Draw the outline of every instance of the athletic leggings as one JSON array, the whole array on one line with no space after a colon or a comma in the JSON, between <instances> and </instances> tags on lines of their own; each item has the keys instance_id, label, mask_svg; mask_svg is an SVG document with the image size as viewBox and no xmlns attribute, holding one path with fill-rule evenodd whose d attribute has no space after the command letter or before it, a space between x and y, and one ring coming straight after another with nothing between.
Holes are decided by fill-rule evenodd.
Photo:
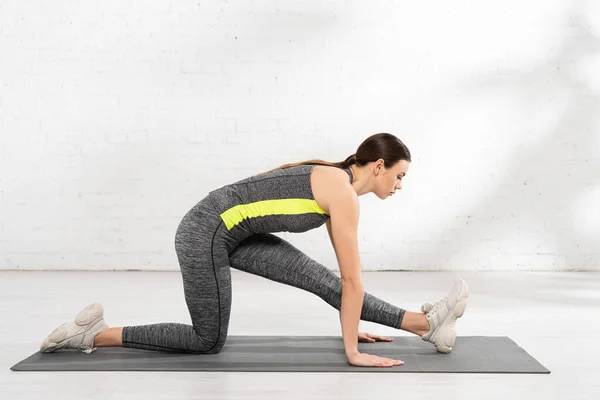
<instances>
[{"instance_id":1,"label":"athletic leggings","mask_svg":"<svg viewBox=\"0 0 600 400\"><path fill-rule=\"evenodd\" d=\"M341 279L321 264L310 258L284 239L269 233L257 233L231 246L232 239L214 206L207 201L202 201L188 212L179 225L175 237L175 247L182 274L185 299L190 313L192 325L176 323L162 323L138 326L124 326L122 337L124 347L173 352L214 354L221 351L226 341L230 316L232 295L230 267L314 293L338 311L341 307L342 285ZM361 315L361 319L399 329L406 311L365 292Z\"/></svg>"}]
</instances>

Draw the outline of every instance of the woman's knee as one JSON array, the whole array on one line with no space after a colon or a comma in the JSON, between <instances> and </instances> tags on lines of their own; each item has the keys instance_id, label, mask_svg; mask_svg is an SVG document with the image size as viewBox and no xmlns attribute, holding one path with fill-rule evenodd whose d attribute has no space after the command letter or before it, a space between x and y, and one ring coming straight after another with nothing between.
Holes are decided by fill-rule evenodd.
<instances>
[{"instance_id":1,"label":"woman's knee","mask_svg":"<svg viewBox=\"0 0 600 400\"><path fill-rule=\"evenodd\" d=\"M220 341L212 342L208 341L208 342L204 341L203 344L203 351L200 352L203 354L217 354L221 352L224 346L225 342L225 340L218 340Z\"/></svg>"},{"instance_id":2,"label":"woman's knee","mask_svg":"<svg viewBox=\"0 0 600 400\"><path fill-rule=\"evenodd\" d=\"M211 334L207 334L205 328L203 333L201 335L199 329L194 325L194 331L196 334L197 340L199 344L197 353L206 354L217 354L223 349L226 339L222 334L220 336L218 332L212 332Z\"/></svg>"},{"instance_id":3,"label":"woman's knee","mask_svg":"<svg viewBox=\"0 0 600 400\"><path fill-rule=\"evenodd\" d=\"M215 344L215 345L208 349L205 353L206 354L217 354L221 352L224 346L224 340L223 342Z\"/></svg>"}]
</instances>

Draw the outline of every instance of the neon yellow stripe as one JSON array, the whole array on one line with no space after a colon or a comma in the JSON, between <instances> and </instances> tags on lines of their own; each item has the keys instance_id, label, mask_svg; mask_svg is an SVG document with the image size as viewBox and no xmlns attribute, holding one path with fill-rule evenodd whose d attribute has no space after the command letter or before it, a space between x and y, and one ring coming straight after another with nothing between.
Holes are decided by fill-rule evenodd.
<instances>
[{"instance_id":1,"label":"neon yellow stripe","mask_svg":"<svg viewBox=\"0 0 600 400\"><path fill-rule=\"evenodd\" d=\"M237 205L221 213L220 216L225 223L228 230L240 223L243 219L269 215L280 215L282 214L289 215L311 213L326 214L326 212L317 204L315 200L305 199L285 199L267 200L244 204Z\"/></svg>"}]
</instances>

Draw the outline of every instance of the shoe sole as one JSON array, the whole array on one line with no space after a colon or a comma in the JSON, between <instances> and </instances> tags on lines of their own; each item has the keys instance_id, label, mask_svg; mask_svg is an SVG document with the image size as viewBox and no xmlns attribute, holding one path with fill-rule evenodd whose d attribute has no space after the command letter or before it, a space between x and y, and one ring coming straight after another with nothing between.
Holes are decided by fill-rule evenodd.
<instances>
[{"instance_id":1,"label":"shoe sole","mask_svg":"<svg viewBox=\"0 0 600 400\"><path fill-rule=\"evenodd\" d=\"M465 281L461 279L455 285L460 285L459 291L456 297L457 300L455 305L440 325L438 329L442 329L448 322L452 317L461 318L466 308L469 293L468 286ZM442 343L436 343L435 346L438 351L445 354L450 353L455 343L456 335L452 335L449 339L443 340ZM455 287L452 288L451 293L455 291Z\"/></svg>"},{"instance_id":2,"label":"shoe sole","mask_svg":"<svg viewBox=\"0 0 600 400\"><path fill-rule=\"evenodd\" d=\"M99 303L94 303L87 306L77 314L74 320L77 326L83 327L88 325L87 329L75 333L78 335L83 334L93 328L97 323L99 321L103 319L103 308ZM67 327L70 323L63 323L49 334L47 338L43 342L40 347L40 351L43 353L49 353L54 351L63 343L76 335L68 336L68 332Z\"/></svg>"}]
</instances>

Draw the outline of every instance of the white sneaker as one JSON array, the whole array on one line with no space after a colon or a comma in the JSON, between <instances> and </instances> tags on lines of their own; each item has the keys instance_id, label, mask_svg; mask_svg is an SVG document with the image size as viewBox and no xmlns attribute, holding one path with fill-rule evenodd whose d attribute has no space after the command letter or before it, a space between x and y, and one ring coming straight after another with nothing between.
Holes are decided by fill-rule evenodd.
<instances>
[{"instance_id":1,"label":"white sneaker","mask_svg":"<svg viewBox=\"0 0 600 400\"><path fill-rule=\"evenodd\" d=\"M449 353L454 345L456 338L456 320L462 316L466 308L469 291L466 282L461 279L455 283L452 289L448 295L439 301L432 303L426 303L422 305L421 311L425 313L430 326L429 332L423 335L421 339L433 343L437 350L442 353Z\"/></svg>"},{"instance_id":2,"label":"white sneaker","mask_svg":"<svg viewBox=\"0 0 600 400\"><path fill-rule=\"evenodd\" d=\"M43 342L40 347L41 353L49 353L59 349L77 349L89 354L97 349L93 346L95 337L99 334L107 330L108 326L104 320L103 315L103 307L98 303L93 303L82 310L78 313L73 322L65 323L56 328Z\"/></svg>"}]
</instances>

